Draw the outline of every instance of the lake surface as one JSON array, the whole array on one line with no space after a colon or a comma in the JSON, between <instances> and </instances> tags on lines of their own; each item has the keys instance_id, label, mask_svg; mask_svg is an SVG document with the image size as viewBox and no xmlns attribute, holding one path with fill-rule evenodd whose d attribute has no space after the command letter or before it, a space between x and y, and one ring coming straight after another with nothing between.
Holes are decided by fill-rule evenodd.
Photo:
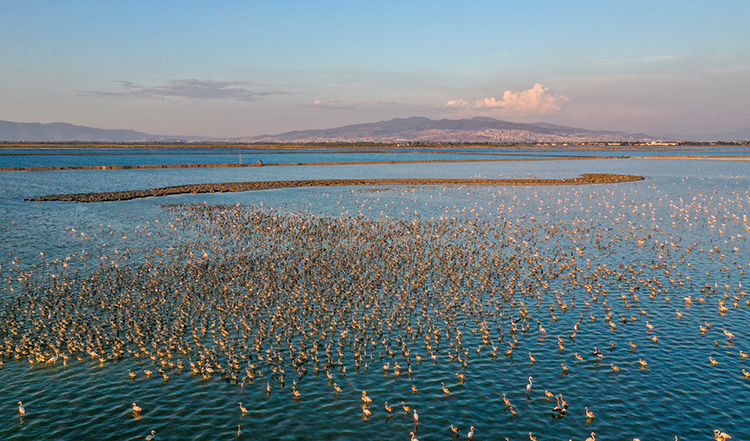
<instances>
[{"instance_id":1,"label":"lake surface","mask_svg":"<svg viewBox=\"0 0 750 441\"><path fill-rule=\"evenodd\" d=\"M307 149L234 147L202 148L142 148L138 147L124 148L119 147L103 148L54 147L46 148L0 148L0 168L8 167L61 166L71 167L92 166L128 166L145 164L158 165L189 164L253 164L261 161L266 164L321 163L363 161L418 161L473 160L484 159L489 160L583 158L599 156L625 157L658 156L748 156L750 149L738 146L717 148L709 146L679 147L657 150L652 147L582 147L574 148L548 147L448 147L370 147L364 148L324 147Z\"/></svg>"},{"instance_id":2,"label":"lake surface","mask_svg":"<svg viewBox=\"0 0 750 441\"><path fill-rule=\"evenodd\" d=\"M750 167L743 161L669 160L622 158L478 163L349 165L197 169L4 172L1 192L3 315L0 381L3 385L0 439L144 439L154 429L157 440L239 439L244 439L409 440L411 431L421 440L453 439L452 424L463 440L472 425L477 439L529 439L530 432L541 440L586 439L593 431L600 440L710 439L716 428L738 440L750 438L748 358L750 352L749 249ZM47 194L142 189L191 183L344 178L444 178L575 177L583 173L643 174L647 180L625 184L566 187L344 187L185 195L93 204L27 202L23 199ZM291 153L282 155L288 163L377 160L435 159L432 153ZM211 151L189 156L198 163L229 162ZM544 390L562 395L570 407L562 414ZM110 156L77 156L69 161L99 165ZM174 160L146 154L126 156L137 163ZM46 165L52 156L24 156L31 164ZM441 158L480 159L486 156L436 153ZM419 425L403 410L401 402L419 412ZM374 401L363 412L362 390ZM55 355L52 345L62 354L54 364L43 363ZM737 150L725 149L711 154L738 155ZM20 417L17 401L22 401L28 414ZM191 371L190 361L199 365L200 375ZM134 402L144 411L132 412Z\"/></svg>"}]
</instances>

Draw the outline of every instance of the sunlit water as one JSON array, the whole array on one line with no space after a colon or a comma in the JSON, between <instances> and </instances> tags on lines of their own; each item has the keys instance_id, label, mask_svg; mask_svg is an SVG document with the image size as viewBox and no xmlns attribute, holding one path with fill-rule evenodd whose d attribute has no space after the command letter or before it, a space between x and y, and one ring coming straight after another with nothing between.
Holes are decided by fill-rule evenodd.
<instances>
[{"instance_id":1,"label":"sunlit water","mask_svg":"<svg viewBox=\"0 0 750 441\"><path fill-rule=\"evenodd\" d=\"M538 302L527 301L530 329L516 332L518 346L509 358L510 321L491 322L491 341L499 348L494 358L471 314L457 324L470 360L466 368L448 358L447 338L433 362L423 341L409 342L409 349L425 358L420 364L411 359L412 375L382 369L385 363L407 365L403 354L385 355L358 369L347 347L343 365L331 371L342 393L337 396L323 370L317 373L310 367L302 379L289 367L284 387L270 372L243 388L217 376L207 379L169 368L169 382L156 373L147 378L142 371L161 367L148 358L129 355L103 364L87 355L51 365L5 355L0 370L2 389L0 439L143 439L154 429L157 440L237 439L237 425L242 427L241 439L408 440L412 431L421 440L452 439L451 424L459 428L462 439L473 425L476 439L529 439L529 431L541 440L585 439L593 431L598 439L633 440L711 439L715 428L729 433L735 440L750 439L750 381L742 373L750 364L739 352L750 352L748 300L744 293L749 283L748 234L749 181L747 163L716 161L617 160L293 167L238 169L145 170L4 173L0 197L5 208L0 215L4 309L17 297L17 271L40 273L57 258L83 273L95 271L106 257L128 249L135 269L142 265L147 251L195 234L185 229L157 235L176 216L160 204L239 204L284 215L357 219L360 215L369 222L415 221L426 226L451 220L494 222L505 220L518 227L575 226L589 228L580 234L550 234L529 243L543 255L548 247L564 250L581 266L618 268L618 263L642 271L636 278L657 280L662 285L652 299L650 288L633 293L630 281L602 279L607 297L552 280ZM648 179L635 183L570 187L451 187L309 188L237 193L184 195L94 204L26 202L22 199L46 194L122 190L192 183L298 179L420 177L571 177L589 172L642 174ZM562 419L543 391L563 394L570 407ZM562 310L553 294L554 289L570 289L576 304ZM364 389L373 400L370 418L363 417L360 395ZM401 408L402 401L419 411L419 428ZM295 400L290 386L295 378L302 396ZM29 414L20 418L16 402L23 401ZM392 417L382 408L385 400L395 407ZM535 381L528 399L525 388L530 375ZM139 416L131 411L133 401L145 409ZM596 415L591 420L583 413L586 406ZM569 337L580 318L576 338ZM537 318L546 330L546 337L538 329ZM505 393L516 415L502 400ZM602 358L592 354L595 347L601 348ZM610 311L614 328L604 318ZM237 402L249 409L243 415ZM139 373L133 381L128 371Z\"/></svg>"}]
</instances>

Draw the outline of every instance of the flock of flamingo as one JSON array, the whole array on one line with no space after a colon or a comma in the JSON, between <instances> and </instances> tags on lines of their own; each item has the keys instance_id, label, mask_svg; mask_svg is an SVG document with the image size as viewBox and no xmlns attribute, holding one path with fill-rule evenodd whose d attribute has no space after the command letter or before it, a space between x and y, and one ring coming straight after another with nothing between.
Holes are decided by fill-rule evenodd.
<instances>
[{"instance_id":1,"label":"flock of flamingo","mask_svg":"<svg viewBox=\"0 0 750 441\"><path fill-rule=\"evenodd\" d=\"M671 210L672 217L652 225L658 215L653 205L615 197L614 189L597 186L598 198L577 199L570 191L549 194L539 211L509 192L480 206L447 207L434 218L373 216L370 207L383 205L377 190L360 191L357 204L338 217L244 205L163 205L168 220L138 230L136 236L154 235L152 249L122 249L98 256L83 269L75 271L76 257L54 259L30 269L10 268L0 309L0 361L67 366L76 363L120 364L128 381L190 374L198 381L231 383L245 390L257 388L266 394L287 393L290 400L305 400L307 384L326 379L332 399L361 394L361 403L354 410L365 422L379 414L389 419L400 413L387 402L397 400L413 421L410 439L420 437L420 412L426 415L430 405L419 401L424 395L451 397L453 387L472 387L468 379L475 364L522 360L528 371L559 363L559 376L569 375L579 364L593 362L596 369L619 375L627 370L647 370L660 360L644 359L640 347L660 344L660 327L672 320L687 320L692 310L714 310L715 321L703 320L696 332L723 347L733 348L739 332L722 324L728 315L747 314L750 303L740 281L747 266L735 261L741 237L724 235L728 223L748 226L743 197L712 204L713 194L659 201ZM526 386L494 393L511 419L520 409L512 401L539 398L556 418L580 418L590 423L605 416L581 402L569 402L560 391L550 392L530 374ZM344 385L340 378L350 372L376 372L396 380L400 390L369 392ZM464 433L450 421L445 421L446 435L470 439L497 439L501 434L481 432L482 421L461 421L469 429ZM699 224L722 239L711 246L678 234L671 226L679 224L689 229ZM706 364L746 363L748 348L735 348L736 358L705 355ZM694 267L709 258L723 275L722 284L712 282ZM609 336L607 346L582 347L579 333ZM436 365L446 374L431 378L428 390L411 379L413 375L429 376ZM420 188L403 189L406 198L389 203L409 214L409 192L419 194ZM44 403L18 403L18 414L23 419ZM126 405L136 417L148 411L146 403ZM615 348L627 350L616 365L607 351ZM155 367L143 370L130 363L149 358ZM715 429L715 441L731 440L731 435ZM237 437L250 436L247 424L237 426ZM738 382L750 378L747 369L736 369ZM254 411L239 403L238 417ZM581 215L554 220L570 211ZM145 439L158 439L153 429ZM586 441L597 441L595 431Z\"/></svg>"}]
</instances>

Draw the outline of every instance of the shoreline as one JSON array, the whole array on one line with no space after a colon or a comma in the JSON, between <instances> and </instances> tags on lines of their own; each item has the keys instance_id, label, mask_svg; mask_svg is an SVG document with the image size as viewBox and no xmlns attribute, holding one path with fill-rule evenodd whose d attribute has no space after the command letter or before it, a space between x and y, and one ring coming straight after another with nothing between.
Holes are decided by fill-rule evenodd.
<instances>
[{"instance_id":1,"label":"shoreline","mask_svg":"<svg viewBox=\"0 0 750 441\"><path fill-rule=\"evenodd\" d=\"M59 201L88 203L101 202L121 201L139 198L154 197L191 193L195 194L202 193L233 192L288 188L347 186L429 185L505 186L541 186L602 184L632 182L644 180L644 176L593 173L583 174L578 178L544 179L527 178L507 179L449 179L427 178L355 179L337 179L270 181L196 184L156 188L152 189L111 192L65 194L49 195L26 199L24 201Z\"/></svg>"},{"instance_id":2,"label":"shoreline","mask_svg":"<svg viewBox=\"0 0 750 441\"><path fill-rule=\"evenodd\" d=\"M538 161L569 160L614 159L622 159L621 157L609 156L584 156L580 157L550 158L514 158L492 159L454 159L432 160L355 161L285 163L223 163L213 164L209 163L191 164L151 164L129 165L83 166L43 166L21 167L0 167L0 172L25 171L59 171L82 170L110 170L165 169L203 168L246 167L301 166L361 165L406 164L437 163L458 163L491 162Z\"/></svg>"}]
</instances>

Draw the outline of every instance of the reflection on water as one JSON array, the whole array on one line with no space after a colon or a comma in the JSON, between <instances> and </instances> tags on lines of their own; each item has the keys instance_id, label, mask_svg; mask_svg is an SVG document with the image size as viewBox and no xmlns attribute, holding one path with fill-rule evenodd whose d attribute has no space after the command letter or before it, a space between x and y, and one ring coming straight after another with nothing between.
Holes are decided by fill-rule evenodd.
<instances>
[{"instance_id":1,"label":"reflection on water","mask_svg":"<svg viewBox=\"0 0 750 441\"><path fill-rule=\"evenodd\" d=\"M708 439L717 428L740 440L750 437L745 398L750 387L748 352L747 242L750 181L742 164L687 161L598 160L581 162L323 167L255 170L125 171L10 174L2 198L9 210L0 216L4 231L1 378L4 388L2 439L143 439L154 429L157 439L236 439L241 424L241 439L409 439L409 431L423 440L453 438L452 424L463 439L473 425L476 439L574 439L585 439L593 431L599 439ZM189 195L101 204L27 203L22 198L40 194L152 187L182 183L361 176L457 177L568 176L591 172L644 173L647 181L606 186L558 187L422 187L294 189L236 194ZM567 411L552 410L559 402L544 393L564 396ZM373 400L365 416L361 391ZM402 405L419 412L419 427ZM20 417L16 402L23 401L28 414ZM144 409L135 415L132 402Z\"/></svg>"}]
</instances>

